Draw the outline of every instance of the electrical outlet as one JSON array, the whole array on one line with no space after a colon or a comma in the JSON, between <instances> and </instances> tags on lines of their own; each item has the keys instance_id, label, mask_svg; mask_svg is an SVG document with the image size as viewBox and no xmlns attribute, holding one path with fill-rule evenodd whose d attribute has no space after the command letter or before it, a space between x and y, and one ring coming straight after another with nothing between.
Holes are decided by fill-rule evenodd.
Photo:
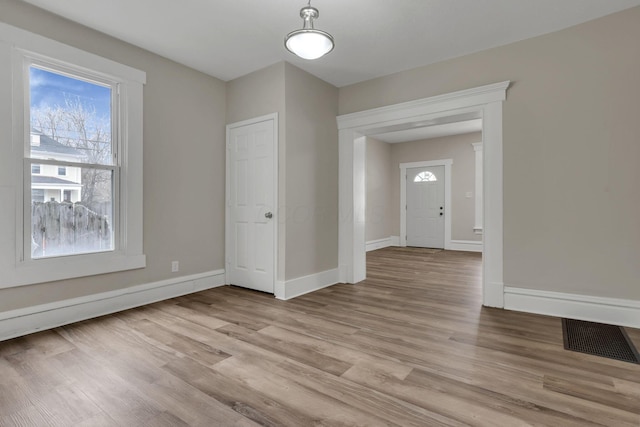
<instances>
[{"instance_id":1,"label":"electrical outlet","mask_svg":"<svg viewBox=\"0 0 640 427\"><path fill-rule=\"evenodd\" d=\"M171 272L178 272L179 270L179 261L172 261L171 264Z\"/></svg>"}]
</instances>

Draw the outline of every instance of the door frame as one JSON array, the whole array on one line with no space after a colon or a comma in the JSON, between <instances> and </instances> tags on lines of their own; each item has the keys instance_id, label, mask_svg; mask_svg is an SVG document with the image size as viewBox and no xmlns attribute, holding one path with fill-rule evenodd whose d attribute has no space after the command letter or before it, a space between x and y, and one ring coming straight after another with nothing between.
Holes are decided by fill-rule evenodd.
<instances>
[{"instance_id":1,"label":"door frame","mask_svg":"<svg viewBox=\"0 0 640 427\"><path fill-rule=\"evenodd\" d=\"M269 121L273 121L273 165L274 169L273 178L274 203L273 210L274 238L273 251L274 257L273 274L274 294L275 296L277 285L278 257L279 215L279 207L278 184L279 175L278 162L278 150L279 146L278 131L278 112L229 124L226 125L225 152L225 241L225 283L229 284L228 266L232 263L234 254L231 253L230 246L231 227L232 223L231 219L231 210L230 167L229 169L231 144L230 139L230 132L232 129Z\"/></svg>"},{"instance_id":2,"label":"door frame","mask_svg":"<svg viewBox=\"0 0 640 427\"><path fill-rule=\"evenodd\" d=\"M503 256L503 157L502 110L510 80L498 83L378 108L338 116L339 144L339 267L341 283L358 283L366 278L365 205L365 150L366 136L378 134L385 131L409 129L439 119L472 113L483 119L483 233L483 271L482 278L484 306L504 307Z\"/></svg>"},{"instance_id":3,"label":"door frame","mask_svg":"<svg viewBox=\"0 0 640 427\"><path fill-rule=\"evenodd\" d=\"M445 182L444 194L445 200L444 208L445 212L444 219L444 250L451 250L451 193L451 180L453 159L442 159L438 160L404 163L400 163L400 222L400 247L406 247L406 215L407 211L406 208L407 202L406 197L407 169L436 166L444 166Z\"/></svg>"}]
</instances>

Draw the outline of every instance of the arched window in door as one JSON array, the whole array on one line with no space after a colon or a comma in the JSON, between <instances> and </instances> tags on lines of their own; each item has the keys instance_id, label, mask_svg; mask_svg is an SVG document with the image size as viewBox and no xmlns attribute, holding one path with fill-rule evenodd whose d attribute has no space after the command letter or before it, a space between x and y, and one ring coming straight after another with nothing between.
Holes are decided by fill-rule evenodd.
<instances>
[{"instance_id":1,"label":"arched window in door","mask_svg":"<svg viewBox=\"0 0 640 427\"><path fill-rule=\"evenodd\" d=\"M414 179L414 182L430 182L437 181L437 178L432 172L428 171L423 171L416 175Z\"/></svg>"}]
</instances>

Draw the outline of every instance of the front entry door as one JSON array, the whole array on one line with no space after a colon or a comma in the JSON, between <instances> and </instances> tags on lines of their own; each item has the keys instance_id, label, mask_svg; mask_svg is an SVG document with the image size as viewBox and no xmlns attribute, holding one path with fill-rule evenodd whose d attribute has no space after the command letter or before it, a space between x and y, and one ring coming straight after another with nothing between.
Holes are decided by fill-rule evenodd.
<instances>
[{"instance_id":1,"label":"front entry door","mask_svg":"<svg viewBox=\"0 0 640 427\"><path fill-rule=\"evenodd\" d=\"M250 121L227 126L227 180L226 265L227 283L270 293L274 293L275 271L275 253L274 246L276 218L274 147L276 143L274 129L277 123L275 118L271 116L262 120Z\"/></svg>"},{"instance_id":2,"label":"front entry door","mask_svg":"<svg viewBox=\"0 0 640 427\"><path fill-rule=\"evenodd\" d=\"M406 246L437 248L444 248L444 227L445 187L444 183L445 173L445 166L433 166L407 169L406 198Z\"/></svg>"}]
</instances>

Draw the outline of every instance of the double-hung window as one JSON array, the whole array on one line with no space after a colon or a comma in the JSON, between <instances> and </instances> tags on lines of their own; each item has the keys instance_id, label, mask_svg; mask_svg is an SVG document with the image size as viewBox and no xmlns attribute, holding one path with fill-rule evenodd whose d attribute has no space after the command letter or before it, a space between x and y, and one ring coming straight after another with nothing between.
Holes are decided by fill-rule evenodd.
<instances>
[{"instance_id":1,"label":"double-hung window","mask_svg":"<svg viewBox=\"0 0 640 427\"><path fill-rule=\"evenodd\" d=\"M118 82L85 70L81 71L70 67L24 57L28 89L25 93L26 116L25 121L29 128L29 137L25 139L25 170L39 164L45 173L25 177L23 191L31 201L23 216L26 245L26 257L41 258L114 251L117 235L114 231L118 228L118 196L120 169L118 158L117 132L119 125L117 118L118 94ZM43 202L33 202L35 190L44 190L45 196Z\"/></svg>"},{"instance_id":2,"label":"double-hung window","mask_svg":"<svg viewBox=\"0 0 640 427\"><path fill-rule=\"evenodd\" d=\"M129 67L4 24L0 23L0 152L0 190L0 205L9 208L0 210L0 235L14 238L0 240L0 288L72 278L145 267L145 259L142 249L142 95L145 73Z\"/></svg>"}]
</instances>

